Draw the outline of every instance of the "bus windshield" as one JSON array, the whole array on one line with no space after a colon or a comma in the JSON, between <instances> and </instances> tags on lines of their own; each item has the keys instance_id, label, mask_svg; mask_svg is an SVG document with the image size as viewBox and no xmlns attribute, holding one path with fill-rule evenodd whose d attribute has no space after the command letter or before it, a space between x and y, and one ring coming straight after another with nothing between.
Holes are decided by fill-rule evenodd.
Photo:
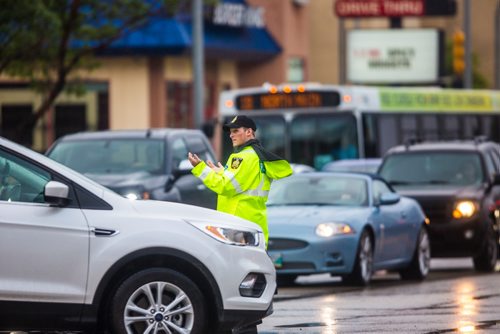
<instances>
[{"instance_id":1,"label":"bus windshield","mask_svg":"<svg viewBox=\"0 0 500 334\"><path fill-rule=\"evenodd\" d=\"M304 114L291 117L291 121L287 122L284 115L250 115L257 125L256 136L265 148L295 163L309 165L319 170L328 162L335 160L359 157L357 148L356 121L354 116L350 113L325 113L316 115ZM226 160L232 150L231 142L226 135L224 141L224 157Z\"/></svg>"},{"instance_id":2,"label":"bus windshield","mask_svg":"<svg viewBox=\"0 0 500 334\"><path fill-rule=\"evenodd\" d=\"M291 123L290 132L291 154L291 161L312 166L319 171L327 163L334 160L353 158L359 158L357 147L356 124L355 118L351 113L331 114L319 114L312 117L308 114L295 117Z\"/></svg>"}]
</instances>

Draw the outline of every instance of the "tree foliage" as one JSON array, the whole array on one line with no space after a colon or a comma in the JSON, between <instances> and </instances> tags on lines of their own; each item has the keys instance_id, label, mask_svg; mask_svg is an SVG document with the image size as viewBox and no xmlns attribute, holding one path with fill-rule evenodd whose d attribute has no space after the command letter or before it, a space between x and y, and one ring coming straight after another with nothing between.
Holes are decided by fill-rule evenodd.
<instances>
[{"instance_id":1,"label":"tree foliage","mask_svg":"<svg viewBox=\"0 0 500 334\"><path fill-rule=\"evenodd\" d=\"M180 5L189 6L189 1L177 0L3 0L0 15L0 73L27 82L42 95L42 102L31 118L19 125L17 133L21 136L28 131L32 131L37 122L51 107L57 98L63 91L75 93L82 92L83 84L76 74L82 70L91 70L98 66L94 56L107 48L120 37L146 23L149 18L159 15L165 16L172 15Z\"/></svg>"}]
</instances>

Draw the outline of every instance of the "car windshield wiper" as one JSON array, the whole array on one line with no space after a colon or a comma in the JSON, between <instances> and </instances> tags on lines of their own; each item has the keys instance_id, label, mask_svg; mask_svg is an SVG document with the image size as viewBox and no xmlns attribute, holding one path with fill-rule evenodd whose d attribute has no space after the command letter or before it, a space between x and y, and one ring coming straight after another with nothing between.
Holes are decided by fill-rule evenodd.
<instances>
[{"instance_id":1,"label":"car windshield wiper","mask_svg":"<svg viewBox=\"0 0 500 334\"><path fill-rule=\"evenodd\" d=\"M415 182L406 181L398 180L391 180L393 181L389 181L387 182L391 185L405 185L414 184Z\"/></svg>"},{"instance_id":2,"label":"car windshield wiper","mask_svg":"<svg viewBox=\"0 0 500 334\"><path fill-rule=\"evenodd\" d=\"M422 183L431 184L448 184L451 182L444 180L429 180L424 182L420 182Z\"/></svg>"},{"instance_id":3,"label":"car windshield wiper","mask_svg":"<svg viewBox=\"0 0 500 334\"><path fill-rule=\"evenodd\" d=\"M389 181L387 182L391 185L407 185L420 184L418 185L425 184L431 184L435 185L444 184L448 184L451 182L444 180L436 180L416 181L408 181L396 180L394 181Z\"/></svg>"}]
</instances>

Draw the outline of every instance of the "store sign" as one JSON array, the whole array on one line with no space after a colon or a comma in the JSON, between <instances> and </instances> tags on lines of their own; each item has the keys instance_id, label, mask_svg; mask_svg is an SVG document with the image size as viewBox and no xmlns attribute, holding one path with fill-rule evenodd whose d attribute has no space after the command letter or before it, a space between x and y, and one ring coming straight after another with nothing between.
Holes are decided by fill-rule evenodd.
<instances>
[{"instance_id":1,"label":"store sign","mask_svg":"<svg viewBox=\"0 0 500 334\"><path fill-rule=\"evenodd\" d=\"M439 32L435 29L417 29L383 30L373 29L375 30L352 30L348 32L347 41L347 79L353 83L432 83L438 81L439 71Z\"/></svg>"},{"instance_id":2,"label":"store sign","mask_svg":"<svg viewBox=\"0 0 500 334\"><path fill-rule=\"evenodd\" d=\"M212 22L213 24L233 27L251 27L262 28L265 26L264 19L264 9L261 7L249 7L242 4L232 3L219 3L214 10Z\"/></svg>"},{"instance_id":3,"label":"store sign","mask_svg":"<svg viewBox=\"0 0 500 334\"><path fill-rule=\"evenodd\" d=\"M337 16L345 18L348 17L387 17L410 16L421 16L425 15L425 11L424 0L337 0L335 3L335 11Z\"/></svg>"}]
</instances>

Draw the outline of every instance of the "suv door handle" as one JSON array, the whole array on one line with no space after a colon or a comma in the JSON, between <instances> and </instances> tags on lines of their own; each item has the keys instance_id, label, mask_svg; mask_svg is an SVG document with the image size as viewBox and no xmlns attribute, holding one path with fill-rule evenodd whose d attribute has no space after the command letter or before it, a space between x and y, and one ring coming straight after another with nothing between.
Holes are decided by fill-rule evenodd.
<instances>
[{"instance_id":1,"label":"suv door handle","mask_svg":"<svg viewBox=\"0 0 500 334\"><path fill-rule=\"evenodd\" d=\"M96 236L104 236L111 237L116 235L119 234L119 231L107 229L105 229L93 227L92 229L91 227L91 232Z\"/></svg>"}]
</instances>

